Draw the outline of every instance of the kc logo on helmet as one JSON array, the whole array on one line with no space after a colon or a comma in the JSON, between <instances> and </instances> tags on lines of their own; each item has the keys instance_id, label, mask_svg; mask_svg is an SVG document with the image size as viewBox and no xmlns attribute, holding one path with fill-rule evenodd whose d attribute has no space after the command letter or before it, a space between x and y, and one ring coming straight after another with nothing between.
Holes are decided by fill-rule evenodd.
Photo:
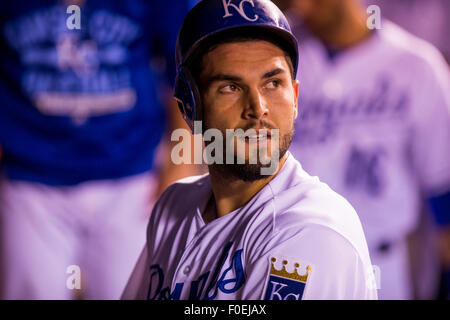
<instances>
[{"instance_id":1,"label":"kc logo on helmet","mask_svg":"<svg viewBox=\"0 0 450 320\"><path fill-rule=\"evenodd\" d=\"M236 4L232 3L232 0L222 0L225 12L225 14L222 18L226 18L234 15L229 12L229 7L232 7L245 19L252 22L257 20L259 17L256 13L253 18L248 17L245 12L243 6L244 3L249 3L254 8L254 4L253 0L241 0L238 7Z\"/></svg>"}]
</instances>

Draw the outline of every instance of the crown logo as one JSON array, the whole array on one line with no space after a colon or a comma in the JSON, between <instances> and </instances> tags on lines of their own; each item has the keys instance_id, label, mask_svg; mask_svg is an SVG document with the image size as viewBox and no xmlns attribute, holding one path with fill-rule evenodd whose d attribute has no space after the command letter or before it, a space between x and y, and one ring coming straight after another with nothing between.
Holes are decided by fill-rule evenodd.
<instances>
[{"instance_id":1,"label":"crown logo","mask_svg":"<svg viewBox=\"0 0 450 320\"><path fill-rule=\"evenodd\" d=\"M271 257L271 267L270 274L282 277L299 281L307 283L306 282L312 268L308 265L306 269L307 269L306 273L303 275L299 275L296 269L300 267L300 263L295 263L295 268L293 272L291 273L287 272L286 267L288 263L287 259L282 261L283 265L281 270L277 270L274 265L277 260L273 257L272 259Z\"/></svg>"}]
</instances>

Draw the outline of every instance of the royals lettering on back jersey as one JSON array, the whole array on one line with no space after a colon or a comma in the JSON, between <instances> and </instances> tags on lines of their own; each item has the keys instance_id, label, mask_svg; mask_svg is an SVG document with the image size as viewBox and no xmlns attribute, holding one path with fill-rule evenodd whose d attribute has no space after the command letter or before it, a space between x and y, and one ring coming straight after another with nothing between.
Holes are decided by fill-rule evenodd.
<instances>
[{"instance_id":1,"label":"royals lettering on back jersey","mask_svg":"<svg viewBox=\"0 0 450 320\"><path fill-rule=\"evenodd\" d=\"M268 299L274 300L325 299L376 299L377 295L370 259L362 228L356 213L348 203L317 178L309 176L290 153L285 163L277 175L244 206L207 224L202 220L202 213L212 193L209 175L184 179L170 186L161 197L154 208L148 228L146 245L124 292L122 299Z\"/></svg>"},{"instance_id":2,"label":"royals lettering on back jersey","mask_svg":"<svg viewBox=\"0 0 450 320\"><path fill-rule=\"evenodd\" d=\"M369 246L380 241L400 239L415 226L421 196L429 196L450 190L450 81L448 67L438 51L427 43L409 34L388 21L384 21L382 29L375 32L363 42L330 58L323 44L312 37L302 41L299 78L301 85L299 105L299 115L295 127L296 132L290 150L311 175L315 175L347 199L355 208L361 219Z\"/></svg>"}]
</instances>

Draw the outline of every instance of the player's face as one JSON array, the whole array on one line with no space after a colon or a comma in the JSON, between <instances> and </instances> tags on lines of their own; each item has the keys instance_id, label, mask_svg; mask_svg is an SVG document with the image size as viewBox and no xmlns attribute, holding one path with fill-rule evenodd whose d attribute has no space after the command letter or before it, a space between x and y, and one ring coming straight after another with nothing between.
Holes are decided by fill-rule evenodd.
<instances>
[{"instance_id":1,"label":"player's face","mask_svg":"<svg viewBox=\"0 0 450 320\"><path fill-rule=\"evenodd\" d=\"M274 44L264 41L247 41L221 44L203 56L203 69L200 75L200 84L203 107L204 128L218 128L223 134L228 129L257 129L268 129L267 145L270 153L270 133L272 129L279 129L279 151L280 155L285 153L292 139L293 133L293 124L297 114L298 81L292 79L292 75L284 51ZM246 143L246 150L257 148L261 145L257 140L247 139L236 143ZM248 153L244 156L248 158Z\"/></svg>"}]
</instances>

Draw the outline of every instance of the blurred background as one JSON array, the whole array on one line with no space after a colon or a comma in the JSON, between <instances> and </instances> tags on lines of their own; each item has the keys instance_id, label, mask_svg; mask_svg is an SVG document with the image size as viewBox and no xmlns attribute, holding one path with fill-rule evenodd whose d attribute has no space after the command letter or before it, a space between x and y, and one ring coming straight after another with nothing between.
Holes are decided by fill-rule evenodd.
<instances>
[{"instance_id":1,"label":"blurred background","mask_svg":"<svg viewBox=\"0 0 450 320\"><path fill-rule=\"evenodd\" d=\"M185 14L198 1L192 0L104 0L19 0L0 3L0 299L118 299L144 245L147 220L156 199L169 184L181 178L205 172L205 166L175 165L170 159L172 130L187 128L172 97L175 74L175 48L177 33ZM450 59L450 0L276 0L276 4L285 12L299 41L300 67L297 77L300 81L299 115L291 151L309 173L318 176L353 205L360 216L379 283L380 299L450 299L450 78L449 63ZM66 11L71 4L80 7L80 24L77 28L76 11ZM375 17L378 12L380 28L369 28ZM71 271L70 265L79 267L81 279ZM377 5L380 11L366 11L370 5Z\"/></svg>"},{"instance_id":2,"label":"blurred background","mask_svg":"<svg viewBox=\"0 0 450 320\"><path fill-rule=\"evenodd\" d=\"M0 294L3 299L119 299L144 243L148 217L159 194L173 181L199 173L194 165L175 165L170 159L171 148L170 133L177 128L187 128L172 97L172 88L175 77L175 47L178 30L184 17L195 2L190 0L148 1L144 0L122 1L81 0L67 1L20 1L0 4L0 141L1 153L0 204L1 226Z\"/></svg>"}]
</instances>

